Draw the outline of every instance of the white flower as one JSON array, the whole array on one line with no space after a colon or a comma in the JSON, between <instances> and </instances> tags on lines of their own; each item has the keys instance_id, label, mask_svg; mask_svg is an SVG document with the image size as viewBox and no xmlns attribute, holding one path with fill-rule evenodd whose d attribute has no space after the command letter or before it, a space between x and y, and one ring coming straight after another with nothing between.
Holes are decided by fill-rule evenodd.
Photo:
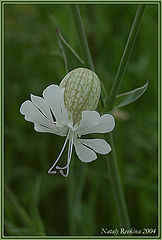
<instances>
[{"instance_id":1,"label":"white flower","mask_svg":"<svg viewBox=\"0 0 162 240\"><path fill-rule=\"evenodd\" d=\"M114 117L109 114L105 114L101 117L98 112L94 111L81 111L81 120L76 121L76 117L73 121L73 114L66 109L64 99L65 99L64 95L65 89L57 85L49 85L43 92L43 98L37 96L31 95L31 101L29 100L25 101L21 106L20 110L21 114L25 115L25 120L29 121L34 123L34 127L35 131L40 132L44 132L56 134L62 136L66 136L64 144L60 153L58 157L48 172L50 174L55 174L59 171L64 177L68 177L70 163L72 154L73 146L74 145L76 154L82 162L90 162L98 158L97 157L96 153L105 154L109 153L111 149L110 145L106 141L102 139L83 139L80 137L87 134L96 133L107 133L112 131L115 125ZM57 165L60 158L63 152L68 141L69 141L68 148L68 153L67 162L66 166L62 167Z\"/></svg>"}]
</instances>

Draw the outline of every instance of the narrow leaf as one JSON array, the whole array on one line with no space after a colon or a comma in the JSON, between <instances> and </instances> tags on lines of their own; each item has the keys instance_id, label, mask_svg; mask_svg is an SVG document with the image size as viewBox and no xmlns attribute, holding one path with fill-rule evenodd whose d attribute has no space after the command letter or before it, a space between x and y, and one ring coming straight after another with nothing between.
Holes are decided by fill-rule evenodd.
<instances>
[{"instance_id":1,"label":"narrow leaf","mask_svg":"<svg viewBox=\"0 0 162 240\"><path fill-rule=\"evenodd\" d=\"M65 53L63 45L60 39L58 30L57 29L58 39L58 43L62 53L65 65L66 74L67 73L68 73L70 69L69 70L67 58L66 56L66 53Z\"/></svg>"},{"instance_id":2,"label":"narrow leaf","mask_svg":"<svg viewBox=\"0 0 162 240\"><path fill-rule=\"evenodd\" d=\"M61 32L58 31L60 39L65 46L69 49L78 60L81 64L84 64L84 62L75 51L65 39L61 33Z\"/></svg>"},{"instance_id":3,"label":"narrow leaf","mask_svg":"<svg viewBox=\"0 0 162 240\"><path fill-rule=\"evenodd\" d=\"M58 43L61 50L65 65L65 69L67 73L75 68L79 67L83 67L84 66L84 62L76 52L71 46L65 39L62 33L61 32L59 25L55 17L50 15L49 17L56 28L56 31L58 39Z\"/></svg>"},{"instance_id":4,"label":"narrow leaf","mask_svg":"<svg viewBox=\"0 0 162 240\"><path fill-rule=\"evenodd\" d=\"M141 97L146 90L148 85L148 80L145 85L139 88L137 88L131 91L123 93L117 96L116 97L114 107L116 109L127 105L131 103L136 101L137 99Z\"/></svg>"},{"instance_id":5,"label":"narrow leaf","mask_svg":"<svg viewBox=\"0 0 162 240\"><path fill-rule=\"evenodd\" d=\"M56 32L57 32L59 46L62 52L63 57L64 59L66 72L68 72L72 70L77 67L82 67L84 64L84 62L75 51L65 39L61 33L58 28L56 28Z\"/></svg>"}]
</instances>

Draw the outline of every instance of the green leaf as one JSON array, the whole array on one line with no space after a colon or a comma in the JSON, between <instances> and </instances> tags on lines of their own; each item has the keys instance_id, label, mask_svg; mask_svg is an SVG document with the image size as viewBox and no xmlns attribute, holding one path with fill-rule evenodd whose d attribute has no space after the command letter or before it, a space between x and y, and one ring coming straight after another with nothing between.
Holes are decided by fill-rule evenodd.
<instances>
[{"instance_id":1,"label":"green leaf","mask_svg":"<svg viewBox=\"0 0 162 240\"><path fill-rule=\"evenodd\" d=\"M58 39L58 43L61 50L65 65L65 69L67 73L72 70L78 67L82 67L86 64L84 62L76 52L71 46L65 39L62 33L61 32L60 28L57 22L57 21L54 16L49 16L52 22L55 26L56 27L56 31Z\"/></svg>"},{"instance_id":2,"label":"green leaf","mask_svg":"<svg viewBox=\"0 0 162 240\"><path fill-rule=\"evenodd\" d=\"M148 80L145 85L139 88L137 88L131 91L123 93L117 96L116 97L115 101L114 108L115 109L125 106L131 103L136 101L137 99L141 97L146 90L148 85Z\"/></svg>"}]
</instances>

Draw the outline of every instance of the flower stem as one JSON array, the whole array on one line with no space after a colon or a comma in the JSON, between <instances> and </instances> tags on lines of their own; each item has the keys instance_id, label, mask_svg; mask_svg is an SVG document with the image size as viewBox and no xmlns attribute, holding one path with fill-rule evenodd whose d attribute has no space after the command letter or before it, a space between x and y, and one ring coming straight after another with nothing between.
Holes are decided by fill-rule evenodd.
<instances>
[{"instance_id":1,"label":"flower stem","mask_svg":"<svg viewBox=\"0 0 162 240\"><path fill-rule=\"evenodd\" d=\"M124 75L134 43L141 23L145 8L145 5L139 5L137 9L135 17L132 25L126 45L121 59L117 73L115 78L110 96L108 102L108 110L114 109L113 108L113 106L115 98L118 93ZM119 173L117 161L114 144L113 139L113 135L111 134L110 133L109 140L112 147L112 152L109 156L110 159L107 160L108 169L111 181L113 187L113 191L119 216L120 222L121 227L124 227L128 229L130 228L128 213L121 183L121 181Z\"/></svg>"},{"instance_id":2,"label":"flower stem","mask_svg":"<svg viewBox=\"0 0 162 240\"><path fill-rule=\"evenodd\" d=\"M112 88L108 101L107 105L108 109L106 110L112 110L115 98L118 93L127 65L136 39L141 23L145 8L145 5L139 5L137 9L135 17L130 31L126 45L120 62Z\"/></svg>"},{"instance_id":3,"label":"flower stem","mask_svg":"<svg viewBox=\"0 0 162 240\"><path fill-rule=\"evenodd\" d=\"M87 167L83 166L81 171L78 171L78 173L76 176L73 171L73 180L70 184L70 189L72 186L72 188L69 193L69 199L71 199L69 202L72 207L69 209L71 209L70 224L70 231L72 235L77 235L82 234L83 230L82 226L81 224L83 219L82 218L82 203L81 199L84 186L85 182L86 171ZM76 24L76 28L80 43L81 48L82 50L85 63L88 68L95 72L94 66L92 60L88 44L84 27L82 21L80 13L79 6L77 5L71 5L71 8L75 24ZM74 206L75 203L75 208Z\"/></svg>"},{"instance_id":4,"label":"flower stem","mask_svg":"<svg viewBox=\"0 0 162 240\"><path fill-rule=\"evenodd\" d=\"M116 154L112 133L111 132L107 138L112 148L112 152L108 155L110 156L106 156L107 160L107 165L111 183L116 205L118 217L119 217L120 226L126 229L130 229L130 225L127 207L126 202L124 196L122 185L119 172Z\"/></svg>"},{"instance_id":5,"label":"flower stem","mask_svg":"<svg viewBox=\"0 0 162 240\"><path fill-rule=\"evenodd\" d=\"M80 43L80 44L83 54L84 59L87 67L93 71L95 71L91 56L89 49L89 48L84 27L82 21L79 8L78 5L71 5L71 7L73 15L75 22L78 35Z\"/></svg>"},{"instance_id":6,"label":"flower stem","mask_svg":"<svg viewBox=\"0 0 162 240\"><path fill-rule=\"evenodd\" d=\"M114 109L113 108L113 106L115 98L118 93L127 65L129 60L134 43L141 23L145 8L145 5L139 5L137 9L135 17L132 25L126 45L119 65L117 73L115 78L110 96L108 102L108 110ZM112 185L117 208L121 227L124 227L128 229L130 228L129 218L123 191L120 178L117 161L114 144L113 140L113 136L114 135L110 134L109 139L113 150L111 154L109 155L110 159L107 160L108 169Z\"/></svg>"}]
</instances>

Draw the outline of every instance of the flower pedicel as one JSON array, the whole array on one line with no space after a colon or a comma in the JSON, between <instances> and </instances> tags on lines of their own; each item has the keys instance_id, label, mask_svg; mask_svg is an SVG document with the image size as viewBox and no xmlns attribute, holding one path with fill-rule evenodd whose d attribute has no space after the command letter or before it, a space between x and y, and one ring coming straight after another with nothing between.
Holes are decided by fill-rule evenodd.
<instances>
[{"instance_id":1,"label":"flower pedicel","mask_svg":"<svg viewBox=\"0 0 162 240\"><path fill-rule=\"evenodd\" d=\"M33 122L35 131L40 132L46 132L55 134L66 137L63 147L58 157L52 166L48 171L49 174L55 174L59 171L64 177L68 176L73 147L73 144L77 155L82 162L90 162L98 158L97 157L96 152L102 154L108 154L111 150L110 146L104 139L81 139L81 136L92 133L107 133L112 131L115 125L115 122L113 116L109 114L105 114L101 116L98 112L94 111L97 107L101 91L99 79L95 73L85 68L77 68L67 74L61 82L60 86L56 85L49 85L43 92L43 98L37 96L31 95L31 100L26 100L21 106L20 110L21 114L25 115L25 120ZM67 163L63 168L57 165L68 141L69 141Z\"/></svg>"}]
</instances>

